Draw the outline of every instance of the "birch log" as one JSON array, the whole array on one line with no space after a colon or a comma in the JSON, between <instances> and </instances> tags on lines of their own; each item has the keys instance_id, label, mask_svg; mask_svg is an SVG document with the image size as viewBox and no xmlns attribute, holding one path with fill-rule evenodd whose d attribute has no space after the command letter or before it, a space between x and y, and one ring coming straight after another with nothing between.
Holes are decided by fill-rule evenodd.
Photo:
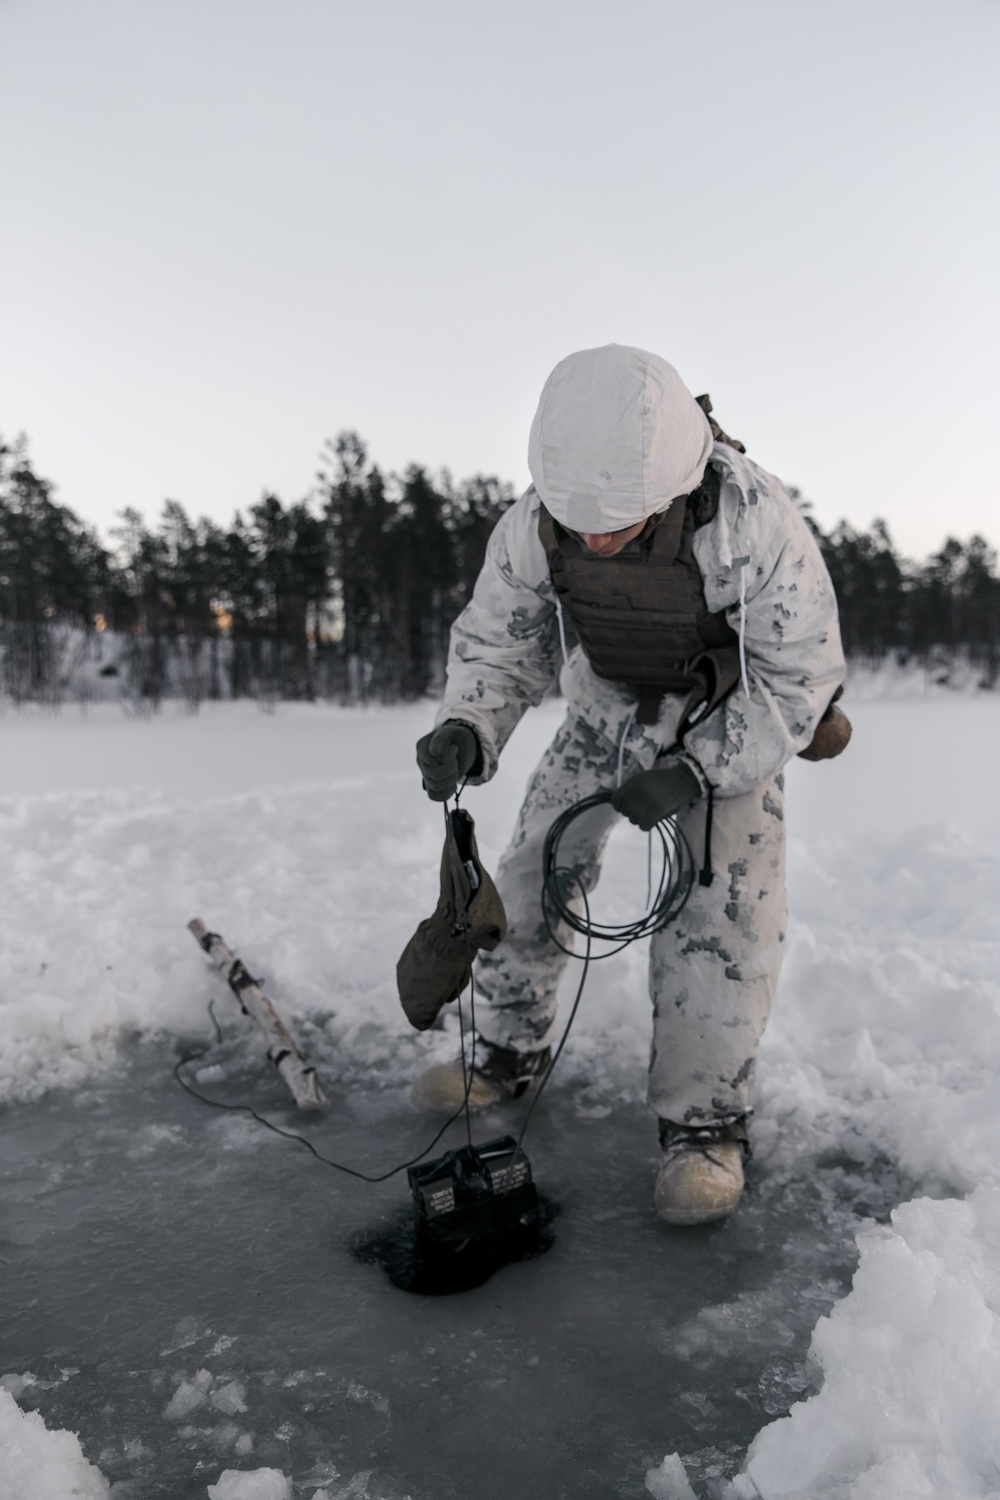
<instances>
[{"instance_id":1,"label":"birch log","mask_svg":"<svg viewBox=\"0 0 1000 1500\"><path fill-rule=\"evenodd\" d=\"M297 1048L293 1038L260 986L218 934L208 931L201 919L193 919L188 926L199 945L219 970L225 972L228 983L244 1011L259 1027L267 1043L268 1057L275 1066L292 1094L299 1109L303 1111L316 1111L327 1107L329 1103L320 1086L314 1068L306 1063Z\"/></svg>"}]
</instances>

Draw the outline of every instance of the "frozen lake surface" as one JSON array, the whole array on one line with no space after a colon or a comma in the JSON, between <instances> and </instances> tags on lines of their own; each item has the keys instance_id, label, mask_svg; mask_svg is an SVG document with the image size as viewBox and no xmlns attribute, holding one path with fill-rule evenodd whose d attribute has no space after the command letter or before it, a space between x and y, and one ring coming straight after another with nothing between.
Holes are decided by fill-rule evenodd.
<instances>
[{"instance_id":1,"label":"frozen lake surface","mask_svg":"<svg viewBox=\"0 0 1000 1500\"><path fill-rule=\"evenodd\" d=\"M539 1188L557 1207L554 1248L455 1298L422 1298L399 1291L351 1248L409 1211L405 1175L375 1188L341 1177L243 1115L215 1113L184 1094L170 1076L180 1049L211 1039L205 1004L214 995L227 1037L201 1087L219 1098L248 1101L342 1160L377 1171L411 1154L435 1129L408 1102L409 1080L424 1063L454 1055L458 1027L416 1037L398 1011L394 958L435 897L441 818L417 788L411 745L431 717L427 706L357 712L295 705L266 716L248 704L129 722L111 712L2 720L6 797L1 801L0 1120L4 1209L0 1218L0 1384L0 1449L6 1499L205 1497L227 1468L264 1487L287 1475L296 1500L491 1500L491 1496L645 1496L647 1472L678 1452L697 1496L833 1498L1000 1495L994 1413L1000 1397L1000 1130L995 1103L1000 1061L1000 800L990 793L1000 702L859 703L852 751L834 765L789 768L791 922L788 959L762 1055L750 1191L730 1222L696 1231L666 1229L651 1213L656 1129L642 1102L649 1022L641 944L594 971L569 1047L526 1139ZM319 1068L333 1106L319 1123L290 1112L258 1040L184 928L195 914L220 931L257 973ZM560 713L548 703L518 730L494 784L467 794L485 861L496 864L525 779ZM628 829L614 836L600 898L609 920L627 918L645 893L645 845ZM508 1130L517 1110L481 1118L479 1140ZM689 1500L664 1471L649 1483L661 1500Z\"/></svg>"},{"instance_id":2,"label":"frozen lake surface","mask_svg":"<svg viewBox=\"0 0 1000 1500\"><path fill-rule=\"evenodd\" d=\"M0 1306L5 1368L31 1369L42 1383L28 1393L48 1425L79 1430L84 1451L118 1487L115 1495L202 1498L224 1460L264 1465L283 1470L303 1494L355 1484L351 1494L424 1500L642 1496L645 1472L669 1450L694 1458L689 1472L733 1472L754 1433L808 1388L805 1354L815 1319L846 1291L855 1262L856 1213L885 1212L898 1195L896 1180L874 1184L831 1160L813 1181L777 1181L757 1172L747 1201L731 1222L696 1231L667 1229L649 1209L656 1137L641 1106L627 1105L600 1119L579 1119L555 1082L526 1139L541 1189L558 1200L555 1246L538 1260L506 1267L482 1288L450 1298L421 1298L396 1290L381 1271L352 1257L352 1239L409 1213L405 1177L377 1188L349 1182L242 1115L218 1115L183 1094L171 1078L172 1047L130 1048L127 1079L22 1106L6 1121L4 1267ZM377 1170L432 1133L417 1112L376 1092L340 1090L326 1123L307 1132L329 1154ZM246 1046L222 1049L232 1076L218 1097L249 1098L292 1130L302 1125ZM207 1369L214 1382L195 1409L164 1418L173 1393ZM236 1381L246 1410L211 1405ZM482 1139L503 1129L506 1113L495 1112L475 1132Z\"/></svg>"}]
</instances>

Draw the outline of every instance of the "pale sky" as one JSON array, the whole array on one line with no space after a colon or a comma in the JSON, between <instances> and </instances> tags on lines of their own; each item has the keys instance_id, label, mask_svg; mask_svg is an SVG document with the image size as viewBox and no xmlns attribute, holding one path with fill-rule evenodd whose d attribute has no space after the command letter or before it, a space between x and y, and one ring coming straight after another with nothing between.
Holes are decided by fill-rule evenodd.
<instances>
[{"instance_id":1,"label":"pale sky","mask_svg":"<svg viewBox=\"0 0 1000 1500\"><path fill-rule=\"evenodd\" d=\"M616 341L662 353L758 461L812 498L821 524L886 517L900 547L917 556L978 529L1000 543L1000 491L990 448L1000 410L997 267L1000 257L1000 3L996 0L212 0L0 0L0 136L4 189L0 290L0 433L28 432L36 465L75 511L105 528L126 504L155 515L166 496L223 521L271 487L289 502L310 491L323 439L355 427L383 469L416 462L456 473L492 472L525 486L528 426L548 370L570 350Z\"/></svg>"}]
</instances>

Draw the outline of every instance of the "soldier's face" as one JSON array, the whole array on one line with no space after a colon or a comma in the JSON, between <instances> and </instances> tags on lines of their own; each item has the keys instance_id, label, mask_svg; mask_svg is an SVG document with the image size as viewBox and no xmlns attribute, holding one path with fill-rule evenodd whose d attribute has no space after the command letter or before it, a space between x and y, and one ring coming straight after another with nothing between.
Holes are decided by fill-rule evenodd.
<instances>
[{"instance_id":1,"label":"soldier's face","mask_svg":"<svg viewBox=\"0 0 1000 1500\"><path fill-rule=\"evenodd\" d=\"M646 520L644 519L625 529L606 533L576 533L589 550L602 557L611 557L617 555L629 542L640 534L646 525Z\"/></svg>"}]
</instances>

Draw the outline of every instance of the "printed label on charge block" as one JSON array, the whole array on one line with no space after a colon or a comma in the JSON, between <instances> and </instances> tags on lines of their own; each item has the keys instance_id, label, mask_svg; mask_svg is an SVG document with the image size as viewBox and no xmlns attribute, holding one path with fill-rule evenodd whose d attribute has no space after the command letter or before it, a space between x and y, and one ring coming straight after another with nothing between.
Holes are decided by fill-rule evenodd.
<instances>
[{"instance_id":1,"label":"printed label on charge block","mask_svg":"<svg viewBox=\"0 0 1000 1500\"><path fill-rule=\"evenodd\" d=\"M436 1215L451 1211L455 1206L455 1199L453 1187L449 1185L437 1188L421 1190L425 1207L429 1215Z\"/></svg>"},{"instance_id":2,"label":"printed label on charge block","mask_svg":"<svg viewBox=\"0 0 1000 1500\"><path fill-rule=\"evenodd\" d=\"M495 1193L508 1193L530 1181L530 1175L527 1162L523 1159L506 1167L490 1169L490 1177Z\"/></svg>"}]
</instances>

